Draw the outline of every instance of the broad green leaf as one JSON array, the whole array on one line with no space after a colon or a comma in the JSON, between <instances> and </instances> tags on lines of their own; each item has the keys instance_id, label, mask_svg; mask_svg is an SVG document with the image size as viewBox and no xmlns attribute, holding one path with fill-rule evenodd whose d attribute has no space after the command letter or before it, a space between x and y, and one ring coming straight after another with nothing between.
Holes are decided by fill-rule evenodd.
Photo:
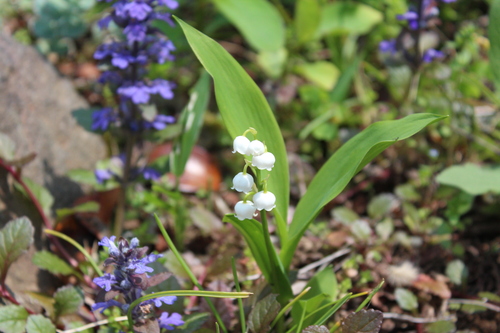
<instances>
[{"instance_id":1,"label":"broad green leaf","mask_svg":"<svg viewBox=\"0 0 500 333\"><path fill-rule=\"evenodd\" d=\"M278 10L270 3L264 0L213 0L218 9L227 17L232 24L236 26L249 44L258 51L275 51L281 48L285 45L285 26L282 18Z\"/></svg>"},{"instance_id":2,"label":"broad green leaf","mask_svg":"<svg viewBox=\"0 0 500 333\"><path fill-rule=\"evenodd\" d=\"M383 318L382 312L373 309L367 310L363 309L359 311L351 314L342 321L342 333L378 333L381 329Z\"/></svg>"},{"instance_id":3,"label":"broad green leaf","mask_svg":"<svg viewBox=\"0 0 500 333\"><path fill-rule=\"evenodd\" d=\"M190 26L181 20L176 18L185 33L189 43L197 57L205 68L214 79L216 100L224 122L230 134L233 138L240 135L250 127L255 128L258 132L258 139L266 143L269 151L275 155L276 162L268 182L268 189L276 195L277 201L277 209L285 222L286 220L289 198L289 177L287 157L283 138L275 118L263 94L241 66L216 42Z\"/></svg>"},{"instance_id":4,"label":"broad green leaf","mask_svg":"<svg viewBox=\"0 0 500 333\"><path fill-rule=\"evenodd\" d=\"M445 321L440 321L425 325L425 328L426 332L431 333L446 333L457 332L456 329L455 323L451 321L447 320Z\"/></svg>"},{"instance_id":5,"label":"broad green leaf","mask_svg":"<svg viewBox=\"0 0 500 333\"><path fill-rule=\"evenodd\" d=\"M383 17L382 13L371 7L363 4L344 1L338 1L324 6L321 11L321 19L319 27L317 31L317 37L321 37L327 34L333 33L342 34L364 34L369 32L374 26L382 21Z\"/></svg>"},{"instance_id":6,"label":"broad green leaf","mask_svg":"<svg viewBox=\"0 0 500 333\"><path fill-rule=\"evenodd\" d=\"M392 212L392 210L398 207L398 201L395 195L391 193L383 193L378 195L371 199L369 203L367 208L369 216L374 219L380 219L385 216Z\"/></svg>"},{"instance_id":7,"label":"broad green leaf","mask_svg":"<svg viewBox=\"0 0 500 333\"><path fill-rule=\"evenodd\" d=\"M55 307L57 316L62 316L60 315L75 313L80 307L83 303L83 296L81 292L74 287L70 285L66 286L63 286L56 291L54 295L55 303Z\"/></svg>"},{"instance_id":8,"label":"broad green leaf","mask_svg":"<svg viewBox=\"0 0 500 333\"><path fill-rule=\"evenodd\" d=\"M30 315L28 318L26 326L26 332L29 333L54 333L56 332L56 328L50 320L42 315Z\"/></svg>"},{"instance_id":9,"label":"broad green leaf","mask_svg":"<svg viewBox=\"0 0 500 333\"><path fill-rule=\"evenodd\" d=\"M500 24L497 23L500 22L500 0L492 0L490 5L489 20L488 33L490 43L489 58L491 70L493 74L497 87L500 87Z\"/></svg>"},{"instance_id":10,"label":"broad green leaf","mask_svg":"<svg viewBox=\"0 0 500 333\"><path fill-rule=\"evenodd\" d=\"M295 7L295 12L294 23L295 33L297 40L299 44L310 41L315 37L316 31L319 25L321 16L321 9L318 0L297 0Z\"/></svg>"},{"instance_id":11,"label":"broad green leaf","mask_svg":"<svg viewBox=\"0 0 500 333\"><path fill-rule=\"evenodd\" d=\"M306 63L299 65L295 68L296 72L311 82L324 89L329 91L333 89L340 75L340 72L335 65L327 61L318 61L313 63Z\"/></svg>"},{"instance_id":12,"label":"broad green leaf","mask_svg":"<svg viewBox=\"0 0 500 333\"><path fill-rule=\"evenodd\" d=\"M316 324L319 319L329 311L329 307L320 311L316 311L322 306L332 302L337 298L339 290L335 274L331 266L329 266L317 273L310 279L306 286L312 288L302 298L299 302L295 303L291 313L295 323L299 323L304 308L306 317L314 312L314 315L310 316L302 322L302 327L305 327Z\"/></svg>"},{"instance_id":13,"label":"broad green leaf","mask_svg":"<svg viewBox=\"0 0 500 333\"><path fill-rule=\"evenodd\" d=\"M73 110L71 113L72 115L80 126L81 126L86 130L90 132L94 132L96 131L92 130L92 126L93 122L92 117L93 114L96 109L90 108L81 108L79 109Z\"/></svg>"},{"instance_id":14,"label":"broad green leaf","mask_svg":"<svg viewBox=\"0 0 500 333\"><path fill-rule=\"evenodd\" d=\"M33 263L42 269L45 269L53 274L57 274L68 275L72 274L76 271L66 262L56 255L46 250L42 250L34 254L32 259Z\"/></svg>"},{"instance_id":15,"label":"broad green leaf","mask_svg":"<svg viewBox=\"0 0 500 333\"><path fill-rule=\"evenodd\" d=\"M76 206L75 207L58 209L56 210L56 214L58 219L62 219L64 217L77 213L83 213L98 212L100 207L100 203L93 201L89 201Z\"/></svg>"},{"instance_id":16,"label":"broad green leaf","mask_svg":"<svg viewBox=\"0 0 500 333\"><path fill-rule=\"evenodd\" d=\"M184 109L181 114L179 122L182 124L182 130L180 138L176 143L172 152L173 156L172 162L173 166L172 170L174 174L180 177L184 172L185 166L195 144L198 139L201 128L203 124L203 117L207 108L210 97L210 79L208 74L204 71L196 84L190 93L190 99L188 104Z\"/></svg>"},{"instance_id":17,"label":"broad green leaf","mask_svg":"<svg viewBox=\"0 0 500 333\"><path fill-rule=\"evenodd\" d=\"M262 224L253 219L241 221L233 215L225 215L222 222L229 222L234 226L245 239L260 269L268 282L279 294L283 298L291 297L292 293L290 283L283 267L279 261L279 259L273 248L274 253L268 253L262 230Z\"/></svg>"},{"instance_id":18,"label":"broad green leaf","mask_svg":"<svg viewBox=\"0 0 500 333\"><path fill-rule=\"evenodd\" d=\"M282 262L285 267L289 267L294 252L298 242L309 225L320 212L322 208L342 191L352 178L359 171L375 157L385 149L399 140L405 139L413 135L429 124L447 117L426 113L411 115L399 120L376 122L347 142L333 154L312 180L305 194L299 202L292 221L289 227L289 234L288 241L283 246L281 253Z\"/></svg>"},{"instance_id":19,"label":"broad green leaf","mask_svg":"<svg viewBox=\"0 0 500 333\"><path fill-rule=\"evenodd\" d=\"M50 215L51 208L54 202L54 199L50 192L44 187L34 182L28 178L22 177L23 181L30 190L34 196L40 204L45 214ZM28 194L22 186L15 182L15 187L29 199Z\"/></svg>"},{"instance_id":20,"label":"broad green leaf","mask_svg":"<svg viewBox=\"0 0 500 333\"><path fill-rule=\"evenodd\" d=\"M490 192L496 193L500 193L500 165L482 166L469 163L462 165L449 167L439 174L436 178L437 181L442 184L456 187L472 195L478 195Z\"/></svg>"},{"instance_id":21,"label":"broad green leaf","mask_svg":"<svg viewBox=\"0 0 500 333\"><path fill-rule=\"evenodd\" d=\"M412 311L410 310L415 310L418 306L418 302L417 298L410 290L403 288L396 288L395 292L394 293L395 298L398 304L402 309Z\"/></svg>"},{"instance_id":22,"label":"broad green leaf","mask_svg":"<svg viewBox=\"0 0 500 333\"><path fill-rule=\"evenodd\" d=\"M4 333L15 333L24 332L24 330L28 316L28 313L24 307L15 305L9 305L0 307L0 331Z\"/></svg>"},{"instance_id":23,"label":"broad green leaf","mask_svg":"<svg viewBox=\"0 0 500 333\"><path fill-rule=\"evenodd\" d=\"M257 302L255 306L250 313L248 317L248 326L249 330L253 333L265 333L269 332L270 328L270 323L274 320L278 313L280 309L280 304L276 300L276 295L270 294L263 299Z\"/></svg>"},{"instance_id":24,"label":"broad green leaf","mask_svg":"<svg viewBox=\"0 0 500 333\"><path fill-rule=\"evenodd\" d=\"M30 221L27 217L22 217L8 222L2 230L0 230L0 282L4 283L7 272L11 264L19 258L22 254L26 252L33 241L34 233L34 229Z\"/></svg>"}]
</instances>

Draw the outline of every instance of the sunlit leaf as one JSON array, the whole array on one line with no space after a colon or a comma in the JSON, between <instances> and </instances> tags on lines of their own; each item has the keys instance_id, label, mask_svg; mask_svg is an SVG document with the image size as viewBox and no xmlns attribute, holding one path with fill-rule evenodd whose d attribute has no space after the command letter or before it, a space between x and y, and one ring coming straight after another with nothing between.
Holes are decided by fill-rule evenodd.
<instances>
[{"instance_id":1,"label":"sunlit leaf","mask_svg":"<svg viewBox=\"0 0 500 333\"><path fill-rule=\"evenodd\" d=\"M0 306L0 331L4 333L15 333L24 332L24 330L28 316L28 313L24 307L15 305Z\"/></svg>"},{"instance_id":2,"label":"sunlit leaf","mask_svg":"<svg viewBox=\"0 0 500 333\"><path fill-rule=\"evenodd\" d=\"M279 12L270 2L263 0L212 0L220 11L234 24L252 47L259 51L275 51L283 47L285 42L285 26L282 18Z\"/></svg>"},{"instance_id":3,"label":"sunlit leaf","mask_svg":"<svg viewBox=\"0 0 500 333\"><path fill-rule=\"evenodd\" d=\"M343 320L342 325L342 333L378 333L382 327L383 316L382 312L373 309L367 310L363 309L359 311L351 314Z\"/></svg>"},{"instance_id":4,"label":"sunlit leaf","mask_svg":"<svg viewBox=\"0 0 500 333\"><path fill-rule=\"evenodd\" d=\"M56 332L56 328L52 322L47 318L42 315L30 315L27 320L26 329L27 333L54 333Z\"/></svg>"},{"instance_id":5,"label":"sunlit leaf","mask_svg":"<svg viewBox=\"0 0 500 333\"><path fill-rule=\"evenodd\" d=\"M285 267L289 266L294 252L298 242L309 225L320 212L323 207L338 195L342 191L352 178L359 171L376 156L384 150L399 140L405 139L413 135L429 124L446 118L442 116L431 114L413 114L402 119L390 121L383 121L373 124L351 139L334 153L318 172L310 184L305 194L298 203L293 219L289 227L289 234L288 241L284 244L280 255Z\"/></svg>"},{"instance_id":6,"label":"sunlit leaf","mask_svg":"<svg viewBox=\"0 0 500 333\"><path fill-rule=\"evenodd\" d=\"M295 7L295 12L294 23L295 33L299 44L312 40L315 36L316 32L320 22L321 13L321 9L318 0L297 0Z\"/></svg>"},{"instance_id":7,"label":"sunlit leaf","mask_svg":"<svg viewBox=\"0 0 500 333\"><path fill-rule=\"evenodd\" d=\"M490 44L489 57L490 67L496 82L497 86L500 86L500 24L488 24L488 33ZM489 22L500 22L500 0L492 0L490 6L489 18Z\"/></svg>"},{"instance_id":8,"label":"sunlit leaf","mask_svg":"<svg viewBox=\"0 0 500 333\"><path fill-rule=\"evenodd\" d=\"M412 311L410 310L415 310L418 306L418 302L417 298L410 290L403 288L396 288L394 295L398 304L402 309Z\"/></svg>"},{"instance_id":9,"label":"sunlit leaf","mask_svg":"<svg viewBox=\"0 0 500 333\"><path fill-rule=\"evenodd\" d=\"M39 268L47 270L53 274L69 275L74 273L74 269L66 262L56 255L46 250L41 250L43 251L36 252L33 256L32 260L34 264L38 266Z\"/></svg>"},{"instance_id":10,"label":"sunlit leaf","mask_svg":"<svg viewBox=\"0 0 500 333\"><path fill-rule=\"evenodd\" d=\"M467 268L463 262L464 261L458 260L460 259L455 259L448 263L446 267L446 274L450 279L452 282L458 285L461 285L464 279L467 275Z\"/></svg>"},{"instance_id":11,"label":"sunlit leaf","mask_svg":"<svg viewBox=\"0 0 500 333\"><path fill-rule=\"evenodd\" d=\"M469 163L468 164L453 166L446 169L437 176L436 179L439 183L451 186L456 187L472 195L478 195L490 192L496 193L500 193L500 165L485 166L481 166Z\"/></svg>"},{"instance_id":12,"label":"sunlit leaf","mask_svg":"<svg viewBox=\"0 0 500 333\"><path fill-rule=\"evenodd\" d=\"M285 222L288 208L289 196L289 177L287 157L283 138L275 118L263 94L241 66L215 41L204 35L181 20L176 18L183 30L194 52L207 71L214 78L215 91L217 103L224 122L230 134L233 138L240 135L250 127L255 128L258 132L258 139L264 142L277 159L268 182L268 189L276 195L277 201L277 209ZM253 22L252 27L257 26L257 22ZM267 30L266 35L272 35Z\"/></svg>"},{"instance_id":13,"label":"sunlit leaf","mask_svg":"<svg viewBox=\"0 0 500 333\"><path fill-rule=\"evenodd\" d=\"M83 296L81 292L74 287L70 285L59 288L54 295L56 312L58 316L66 314L76 313L77 311L83 303Z\"/></svg>"},{"instance_id":14,"label":"sunlit leaf","mask_svg":"<svg viewBox=\"0 0 500 333\"><path fill-rule=\"evenodd\" d=\"M330 62L326 61L319 61L312 63L306 63L298 65L296 68L297 73L318 86L328 91L332 90L336 83L340 75L340 72L337 67Z\"/></svg>"}]
</instances>

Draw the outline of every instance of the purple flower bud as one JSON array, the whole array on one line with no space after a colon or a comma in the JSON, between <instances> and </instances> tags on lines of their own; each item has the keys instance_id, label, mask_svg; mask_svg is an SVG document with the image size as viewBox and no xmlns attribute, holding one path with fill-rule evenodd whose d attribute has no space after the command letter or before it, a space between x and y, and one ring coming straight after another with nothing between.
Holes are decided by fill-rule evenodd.
<instances>
[{"instance_id":1,"label":"purple flower bud","mask_svg":"<svg viewBox=\"0 0 500 333\"><path fill-rule=\"evenodd\" d=\"M124 5L124 10L128 12L129 17L135 19L143 21L152 10L152 8L147 4L143 2L132 1Z\"/></svg>"},{"instance_id":2,"label":"purple flower bud","mask_svg":"<svg viewBox=\"0 0 500 333\"><path fill-rule=\"evenodd\" d=\"M394 39L390 39L392 40L384 40L379 43L379 48L380 52L387 53L395 54L397 51L396 44L396 40Z\"/></svg>"},{"instance_id":3,"label":"purple flower bud","mask_svg":"<svg viewBox=\"0 0 500 333\"><path fill-rule=\"evenodd\" d=\"M424 62L429 63L433 61L434 59L439 58L444 58L445 54L443 52L433 49L429 49L424 52L422 59Z\"/></svg>"},{"instance_id":4,"label":"purple flower bud","mask_svg":"<svg viewBox=\"0 0 500 333\"><path fill-rule=\"evenodd\" d=\"M177 1L173 0L158 0L158 4L162 6L166 6L171 9L174 10L179 7Z\"/></svg>"},{"instance_id":5,"label":"purple flower bud","mask_svg":"<svg viewBox=\"0 0 500 333\"><path fill-rule=\"evenodd\" d=\"M175 326L179 326L184 324L184 322L182 319L181 315L177 313L172 313L169 317L169 313L165 312L163 312L158 320L159 322L160 327L169 330L173 330Z\"/></svg>"},{"instance_id":6,"label":"purple flower bud","mask_svg":"<svg viewBox=\"0 0 500 333\"><path fill-rule=\"evenodd\" d=\"M137 23L132 23L128 25L127 25L123 31L123 32L126 36L129 43L137 42L141 42L145 40L146 37L147 27L145 24Z\"/></svg>"},{"instance_id":7,"label":"purple flower bud","mask_svg":"<svg viewBox=\"0 0 500 333\"><path fill-rule=\"evenodd\" d=\"M96 169L94 172L95 178L96 176L96 181L100 184L104 183L104 181L112 178L113 177L113 173L110 170L106 169Z\"/></svg>"},{"instance_id":8,"label":"purple flower bud","mask_svg":"<svg viewBox=\"0 0 500 333\"><path fill-rule=\"evenodd\" d=\"M115 276L108 273L106 273L101 277L97 277L93 279L93 282L100 287L106 290L106 291L110 291L113 284L117 282Z\"/></svg>"}]
</instances>

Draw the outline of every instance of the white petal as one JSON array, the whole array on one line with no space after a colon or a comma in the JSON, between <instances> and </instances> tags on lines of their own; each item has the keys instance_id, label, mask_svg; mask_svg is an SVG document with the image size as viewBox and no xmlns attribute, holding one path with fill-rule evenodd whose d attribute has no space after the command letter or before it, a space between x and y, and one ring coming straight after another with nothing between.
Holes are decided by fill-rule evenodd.
<instances>
[{"instance_id":1,"label":"white petal","mask_svg":"<svg viewBox=\"0 0 500 333\"><path fill-rule=\"evenodd\" d=\"M237 152L241 154L247 154L248 149L250 144L250 140L244 136L238 136L234 139L233 144L233 153Z\"/></svg>"},{"instance_id":2,"label":"white petal","mask_svg":"<svg viewBox=\"0 0 500 333\"><path fill-rule=\"evenodd\" d=\"M258 156L263 154L264 152L265 154L265 146L261 141L257 140L252 140L254 141L250 142L248 149L248 153L249 155Z\"/></svg>"}]
</instances>

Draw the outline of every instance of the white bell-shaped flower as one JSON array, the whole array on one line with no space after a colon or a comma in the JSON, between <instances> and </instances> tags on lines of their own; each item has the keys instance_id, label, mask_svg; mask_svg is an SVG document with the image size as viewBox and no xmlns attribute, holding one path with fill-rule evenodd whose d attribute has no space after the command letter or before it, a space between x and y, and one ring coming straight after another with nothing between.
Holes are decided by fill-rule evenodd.
<instances>
[{"instance_id":1,"label":"white bell-shaped flower","mask_svg":"<svg viewBox=\"0 0 500 333\"><path fill-rule=\"evenodd\" d=\"M271 192L267 191L260 191L253 196L253 200L255 208L259 210L261 210L265 209L266 211L270 211L277 206L275 205L276 199L275 195Z\"/></svg>"},{"instance_id":2,"label":"white bell-shaped flower","mask_svg":"<svg viewBox=\"0 0 500 333\"><path fill-rule=\"evenodd\" d=\"M254 140L250 142L247 153L249 155L257 156L261 155L266 152L264 151L266 150L265 146L261 141L257 140Z\"/></svg>"},{"instance_id":3,"label":"white bell-shaped flower","mask_svg":"<svg viewBox=\"0 0 500 333\"><path fill-rule=\"evenodd\" d=\"M261 155L255 156L253 156L252 161L252 165L256 167L261 170L266 170L271 171L274 166L276 159L275 161L275 157L272 153L268 152L266 152Z\"/></svg>"},{"instance_id":4,"label":"white bell-shaped flower","mask_svg":"<svg viewBox=\"0 0 500 333\"><path fill-rule=\"evenodd\" d=\"M247 193L251 191L254 184L254 180L252 176L248 173L244 174L243 172L239 172L233 179L233 185L232 189L237 190L235 191Z\"/></svg>"},{"instance_id":5,"label":"white bell-shaped flower","mask_svg":"<svg viewBox=\"0 0 500 333\"><path fill-rule=\"evenodd\" d=\"M238 136L234 139L233 144L233 153L237 152L244 155L247 154L248 148L249 150L250 140L244 136Z\"/></svg>"},{"instance_id":6,"label":"white bell-shaped flower","mask_svg":"<svg viewBox=\"0 0 500 333\"><path fill-rule=\"evenodd\" d=\"M254 205L252 201L240 201L236 204L234 209L235 211L235 215L239 220L250 219L257 215L255 206Z\"/></svg>"}]
</instances>

